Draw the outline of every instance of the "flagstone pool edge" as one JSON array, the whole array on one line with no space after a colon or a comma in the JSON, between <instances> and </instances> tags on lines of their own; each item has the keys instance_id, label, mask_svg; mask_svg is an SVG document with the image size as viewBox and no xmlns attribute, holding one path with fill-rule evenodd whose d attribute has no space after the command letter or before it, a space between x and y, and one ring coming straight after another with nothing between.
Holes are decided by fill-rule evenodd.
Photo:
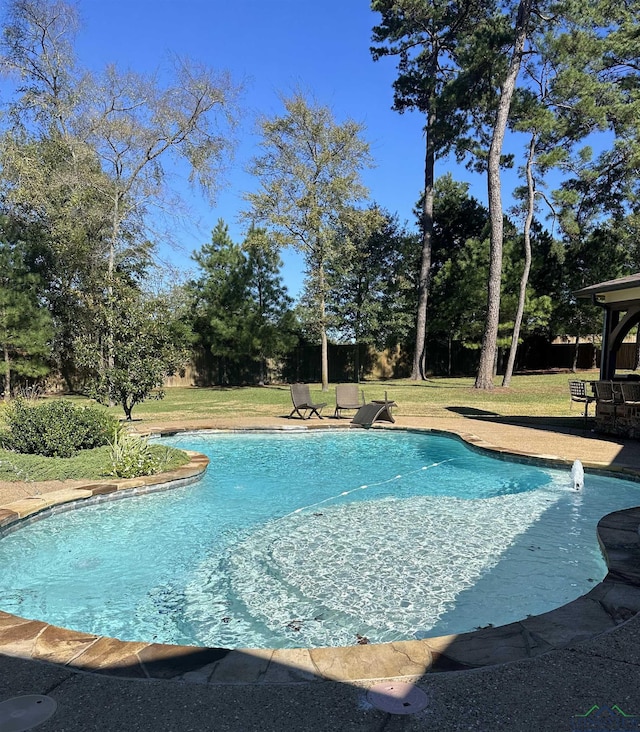
<instances>
[{"instance_id":1,"label":"flagstone pool edge","mask_svg":"<svg viewBox=\"0 0 640 732\"><path fill-rule=\"evenodd\" d=\"M597 535L609 570L606 578L585 595L554 610L503 626L485 628L463 634L381 644L370 644L347 647L303 649L221 649L127 641L74 631L0 612L0 653L64 666L75 670L126 678L159 679L212 684L317 682L325 680L350 682L392 678L417 679L426 673L479 668L541 655L555 649L564 648L615 629L640 612L640 507L610 513L598 522ZM134 479L96 482L30 497L0 507L0 536L52 513L77 508L87 501L102 501L185 485L199 479L209 465L206 456L189 451L190 463L165 474ZM409 431L444 434L462 439L473 448L501 457L557 467L571 463L561 457L502 449L466 432L413 428ZM584 462L585 468L638 481L640 476L632 467ZM156 436L196 431L237 432L248 429L196 430L170 428L152 433ZM336 428L319 424L292 429ZM376 429L404 429L408 428L380 426Z\"/></svg>"}]
</instances>

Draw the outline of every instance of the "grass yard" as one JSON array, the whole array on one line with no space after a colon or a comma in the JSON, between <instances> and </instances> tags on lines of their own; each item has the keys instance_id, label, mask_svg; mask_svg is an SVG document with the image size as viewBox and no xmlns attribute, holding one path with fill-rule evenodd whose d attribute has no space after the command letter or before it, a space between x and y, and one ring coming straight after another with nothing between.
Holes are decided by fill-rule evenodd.
<instances>
[{"instance_id":1,"label":"grass yard","mask_svg":"<svg viewBox=\"0 0 640 732\"><path fill-rule=\"evenodd\" d=\"M500 379L496 378L496 388L491 391L475 390L473 378L440 378L416 382L408 379L361 382L367 400L383 398L385 393L398 404L397 415L410 417L423 416L447 417L460 413L479 412L501 417L579 417L581 406L570 403L568 385L569 378L598 379L598 371L583 371L576 375L565 372L560 373L521 375L513 377L510 388L499 387ZM292 409L289 385L282 384L262 387L167 387L163 399L151 399L135 407L133 413L134 422L159 421L173 422L218 417L249 417L253 416L286 417ZM319 384L311 384L312 399L327 403L323 414L331 414L335 403L335 385L330 384L328 392L323 393ZM65 398L77 404L94 403L78 395L46 398ZM115 416L124 420L122 408L115 406L108 410ZM3 409L0 405L0 422Z\"/></svg>"},{"instance_id":2,"label":"grass yard","mask_svg":"<svg viewBox=\"0 0 640 732\"><path fill-rule=\"evenodd\" d=\"M89 450L85 450L70 458L48 457L15 453L0 449L0 481L43 481L77 479L98 480L109 478L111 471L111 462L109 456L109 447L105 446ZM152 446L152 450L158 454L166 471L184 464L188 461L187 456L178 450L169 450L160 446Z\"/></svg>"},{"instance_id":3,"label":"grass yard","mask_svg":"<svg viewBox=\"0 0 640 732\"><path fill-rule=\"evenodd\" d=\"M566 373L538 374L514 376L510 388L503 389L496 378L496 388L490 392L473 389L474 378L439 378L417 383L408 379L362 382L366 400L383 399L386 390L389 399L399 404L395 413L399 417L461 419L468 415L526 423L530 420L547 422L551 427L582 429L583 410L581 405L569 402L568 378L597 379L597 371L586 371L576 375ZM145 424L171 424L219 419L243 418L245 424L253 418L286 418L292 409L289 385L273 385L264 387L166 388L164 399L151 399L137 406L133 413L135 429L144 431ZM45 458L0 450L0 481L38 481L76 479L100 479L109 475L108 447L85 451L72 458ZM335 403L335 385L330 385L329 392L323 393L319 384L311 384L312 399L325 403L324 416L332 416ZM77 404L90 404L89 400L78 396L50 398L66 398ZM124 417L121 407L113 407L108 410L120 419ZM181 460L176 456L166 467L175 467ZM0 406L0 421L3 410Z\"/></svg>"},{"instance_id":4,"label":"grass yard","mask_svg":"<svg viewBox=\"0 0 640 732\"><path fill-rule=\"evenodd\" d=\"M453 416L457 413L474 411L507 417L517 416L550 417L580 417L580 405L570 405L568 381L572 374L564 373L515 376L507 390L499 386L500 379L496 379L496 388L490 392L473 389L474 378L439 378L417 383L408 379L364 382L360 385L367 400L383 398L385 393L398 404L397 415L410 417ZM135 420L172 421L213 417L246 417L257 416L286 417L292 409L289 385L274 385L263 387L166 388L164 399L147 401L134 409L133 415ZM323 393L319 384L311 384L311 391L313 400L327 403L323 414L332 414L335 403L335 385L330 385L328 393ZM585 371L572 378L598 379L597 371ZM112 413L122 417L122 409L112 408Z\"/></svg>"}]
</instances>

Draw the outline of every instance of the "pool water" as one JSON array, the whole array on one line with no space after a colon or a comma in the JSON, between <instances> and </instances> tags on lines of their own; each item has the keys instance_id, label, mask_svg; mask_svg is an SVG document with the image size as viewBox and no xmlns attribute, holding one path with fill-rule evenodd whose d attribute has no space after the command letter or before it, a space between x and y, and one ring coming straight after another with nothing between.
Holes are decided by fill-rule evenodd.
<instances>
[{"instance_id":1,"label":"pool water","mask_svg":"<svg viewBox=\"0 0 640 732\"><path fill-rule=\"evenodd\" d=\"M327 431L311 433L289 432L182 435L162 442L208 454L211 462L204 479L188 487L84 507L24 527L0 540L0 610L70 628L130 640L226 647L310 647L399 640L463 632L490 625L500 625L553 609L589 591L607 572L596 538L596 522L608 512L640 504L640 487L636 483L587 474L583 491L574 491L569 470L558 471L496 459L473 451L454 438L401 431Z\"/></svg>"}]
</instances>

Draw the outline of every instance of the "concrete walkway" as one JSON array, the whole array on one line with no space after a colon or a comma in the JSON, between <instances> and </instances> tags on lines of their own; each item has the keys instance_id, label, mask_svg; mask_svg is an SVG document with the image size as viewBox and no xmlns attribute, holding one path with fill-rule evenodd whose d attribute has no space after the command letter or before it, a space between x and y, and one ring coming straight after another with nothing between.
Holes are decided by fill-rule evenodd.
<instances>
[{"instance_id":1,"label":"concrete walkway","mask_svg":"<svg viewBox=\"0 0 640 732\"><path fill-rule=\"evenodd\" d=\"M156 680L130 680L79 672L66 667L0 655L0 703L10 698L30 694L48 695L58 706L51 719L36 728L44 732L139 731L159 732L281 730L288 732L334 730L418 730L549 731L593 729L640 729L640 717L623 717L621 713L640 716L640 616L635 616L608 632L531 659L475 670L425 674L411 680L427 694L427 707L411 715L389 714L371 706L366 689L376 681L342 683L320 680L262 684L230 683L203 684ZM477 444L528 455L543 455L555 462L569 464L578 457L585 464L625 473L640 471L640 442L604 440L589 432L559 433L541 423L524 425L468 418L415 421L398 418L397 426L430 428L458 432ZM250 425L226 421L213 424L178 425L184 427L233 427ZM0 485L0 505L8 497ZM612 718L604 718L608 706L614 709ZM268 421L253 426L270 426ZM281 419L271 425L283 426ZM332 427L333 420L322 421Z\"/></svg>"}]
</instances>

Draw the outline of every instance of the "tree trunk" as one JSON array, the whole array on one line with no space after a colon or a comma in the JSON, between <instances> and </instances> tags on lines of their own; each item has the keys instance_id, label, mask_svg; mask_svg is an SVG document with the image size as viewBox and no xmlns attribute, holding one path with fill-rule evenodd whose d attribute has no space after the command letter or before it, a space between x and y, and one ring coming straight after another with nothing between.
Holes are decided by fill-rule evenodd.
<instances>
[{"instance_id":1,"label":"tree trunk","mask_svg":"<svg viewBox=\"0 0 640 732\"><path fill-rule=\"evenodd\" d=\"M425 133L426 141L425 164L425 184L421 222L422 234L422 247L420 271L418 285L418 303L416 321L416 334L415 347L411 379L418 380L426 378L426 329L433 231L434 178L435 150L433 137L435 122L435 103L430 103Z\"/></svg>"},{"instance_id":2,"label":"tree trunk","mask_svg":"<svg viewBox=\"0 0 640 732\"><path fill-rule=\"evenodd\" d=\"M321 263L319 274L320 276L320 317L321 339L321 369L322 391L327 393L328 389L328 344L326 330L326 311L324 269Z\"/></svg>"},{"instance_id":3,"label":"tree trunk","mask_svg":"<svg viewBox=\"0 0 640 732\"><path fill-rule=\"evenodd\" d=\"M515 363L519 337L526 299L526 293L532 258L530 232L534 214L535 194L535 187L532 172L532 167L537 136L534 132L531 138L526 166L527 194L527 213L524 228L524 248L525 258L524 269L521 277L518 302L508 361L502 384L503 387L509 387Z\"/></svg>"},{"instance_id":4,"label":"tree trunk","mask_svg":"<svg viewBox=\"0 0 640 732\"><path fill-rule=\"evenodd\" d=\"M325 326L323 322L321 329L321 369L322 391L327 393L328 389L328 344Z\"/></svg>"},{"instance_id":5,"label":"tree trunk","mask_svg":"<svg viewBox=\"0 0 640 732\"><path fill-rule=\"evenodd\" d=\"M361 377L360 346L362 335L362 309L364 298L362 295L363 290L361 277L358 290L357 307L353 331L355 348L354 355L354 378L356 383L360 383Z\"/></svg>"},{"instance_id":6,"label":"tree trunk","mask_svg":"<svg viewBox=\"0 0 640 732\"><path fill-rule=\"evenodd\" d=\"M260 354L259 359L259 385L264 386L267 380L267 361L266 357L262 354Z\"/></svg>"},{"instance_id":7,"label":"tree trunk","mask_svg":"<svg viewBox=\"0 0 640 732\"><path fill-rule=\"evenodd\" d=\"M4 401L7 402L10 400L11 392L11 367L9 353L7 346L5 345L3 349L4 355L5 370L4 381Z\"/></svg>"},{"instance_id":8,"label":"tree trunk","mask_svg":"<svg viewBox=\"0 0 640 732\"><path fill-rule=\"evenodd\" d=\"M572 365L571 370L572 373L576 373L577 369L579 352L579 339L580 339L579 335L576 335L575 345Z\"/></svg>"},{"instance_id":9,"label":"tree trunk","mask_svg":"<svg viewBox=\"0 0 640 732\"><path fill-rule=\"evenodd\" d=\"M109 310L108 315L107 350L107 368L111 371L114 367L114 344L113 319L113 280L115 269L115 256L116 244L119 233L119 196L117 191L114 198L114 203L112 227L107 269L107 288L108 302L107 306Z\"/></svg>"},{"instance_id":10,"label":"tree trunk","mask_svg":"<svg viewBox=\"0 0 640 732\"><path fill-rule=\"evenodd\" d=\"M115 258L116 246L119 235L120 222L119 221L119 205L120 197L117 191L114 196L114 203L111 238L110 241L107 272L107 308L106 359L105 380L109 387L108 395L110 408L116 405L112 395L112 376L115 364L114 302L113 304L114 293L113 282L115 270Z\"/></svg>"},{"instance_id":11,"label":"tree trunk","mask_svg":"<svg viewBox=\"0 0 640 732\"><path fill-rule=\"evenodd\" d=\"M60 372L63 380L65 384L66 390L69 394L75 393L75 386L73 378L75 375L72 365L65 359L61 359L61 365Z\"/></svg>"},{"instance_id":12,"label":"tree trunk","mask_svg":"<svg viewBox=\"0 0 640 732\"><path fill-rule=\"evenodd\" d=\"M500 160L511 103L524 51L527 34L527 27L533 0L521 0L516 21L514 48L506 78L502 86L488 159L488 200L491 225L490 244L490 260L487 308L478 372L475 383L475 388L488 390L493 388L492 374L496 350L499 321L500 295L502 272L503 232L503 215L501 197Z\"/></svg>"}]
</instances>

